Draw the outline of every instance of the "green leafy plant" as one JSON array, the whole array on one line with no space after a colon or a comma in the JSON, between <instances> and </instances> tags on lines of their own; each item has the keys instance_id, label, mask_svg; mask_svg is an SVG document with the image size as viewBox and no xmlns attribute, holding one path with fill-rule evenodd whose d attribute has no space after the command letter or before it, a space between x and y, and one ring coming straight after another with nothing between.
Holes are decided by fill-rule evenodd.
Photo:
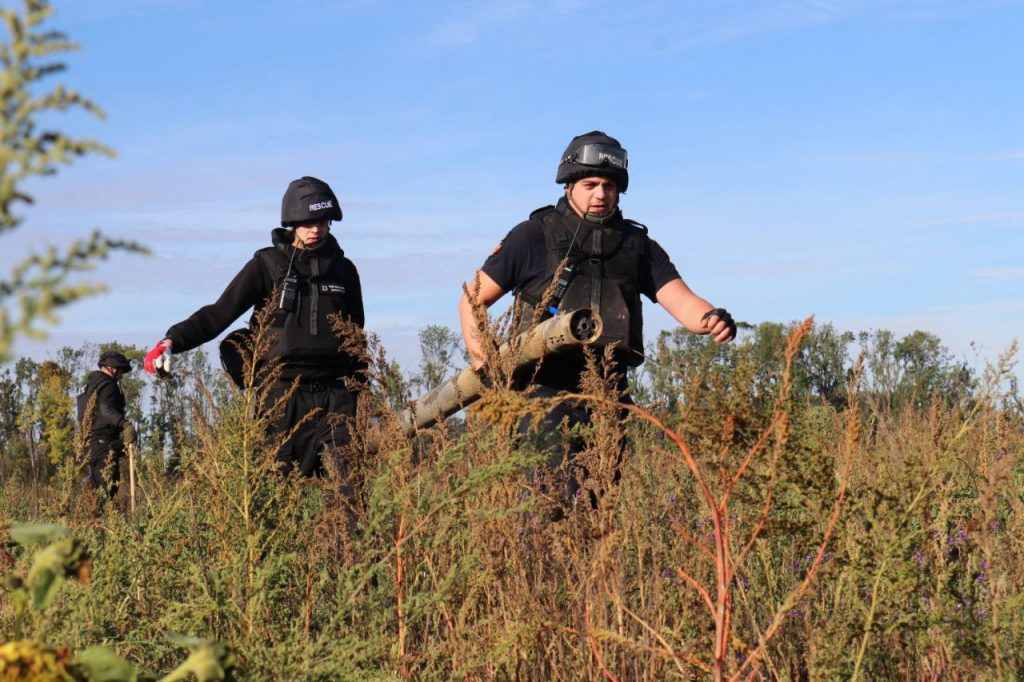
<instances>
[{"instance_id":1,"label":"green leafy plant","mask_svg":"<svg viewBox=\"0 0 1024 682\"><path fill-rule=\"evenodd\" d=\"M113 150L99 142L74 138L42 124L49 113L80 110L103 119L103 111L88 98L59 84L48 90L39 91L39 84L65 69L65 63L52 59L58 55L76 50L78 46L59 31L43 30L42 25L54 12L46 0L24 0L23 10L0 8L0 20L6 30L7 40L0 44L0 235L21 226L24 218L16 213L17 206L31 204L34 199L23 190L24 183L34 177L55 174L59 166L71 164L76 158L95 153L113 157ZM0 362L7 361L14 339L20 335L43 336L39 322L55 323L59 309L84 297L103 291L103 285L76 281L73 274L92 268L96 262L116 250L144 252L136 243L109 238L94 231L88 239L72 242L63 253L51 245L41 253L31 254L15 265L10 274L0 280Z\"/></svg>"}]
</instances>

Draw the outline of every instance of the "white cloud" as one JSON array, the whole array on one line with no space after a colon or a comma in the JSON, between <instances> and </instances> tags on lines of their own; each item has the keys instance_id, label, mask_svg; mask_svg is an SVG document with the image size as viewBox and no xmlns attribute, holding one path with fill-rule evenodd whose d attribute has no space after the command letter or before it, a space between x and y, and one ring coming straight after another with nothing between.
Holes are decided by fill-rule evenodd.
<instances>
[{"instance_id":1,"label":"white cloud","mask_svg":"<svg viewBox=\"0 0 1024 682\"><path fill-rule=\"evenodd\" d=\"M521 0L502 2L460 2L456 4L449 16L433 27L431 34L431 41L438 46L447 47L459 47L479 42L485 35L503 25L521 18L532 10L531 3Z\"/></svg>"},{"instance_id":2,"label":"white cloud","mask_svg":"<svg viewBox=\"0 0 1024 682\"><path fill-rule=\"evenodd\" d=\"M999 224L1017 227L1024 227L1024 211L994 211L987 212L970 213L916 221L906 221L906 226L919 226L928 227L952 225L986 225Z\"/></svg>"},{"instance_id":3,"label":"white cloud","mask_svg":"<svg viewBox=\"0 0 1024 682\"><path fill-rule=\"evenodd\" d=\"M874 18L886 16L899 19L926 20L952 19L1005 6L1020 4L1020 0L913 0L898 2L891 0L784 0L780 2L741 2L723 2L712 5L715 9L707 16L692 16L672 45L673 49L704 47L733 42L755 36L845 21L870 14Z\"/></svg>"},{"instance_id":4,"label":"white cloud","mask_svg":"<svg viewBox=\"0 0 1024 682\"><path fill-rule=\"evenodd\" d=\"M944 344L957 353L966 354L972 350L981 351L983 356L992 357L1006 350L1014 338L1021 339L1020 321L1024 315L1024 300L1005 300L918 308L905 315L890 315L874 317L839 317L832 320L841 329L856 331L876 329L889 329L901 336L917 330L927 331L938 335Z\"/></svg>"},{"instance_id":5,"label":"white cloud","mask_svg":"<svg viewBox=\"0 0 1024 682\"><path fill-rule=\"evenodd\" d=\"M980 279L997 280L1024 280L1024 267L1015 267L1011 266L1001 267L997 266L993 267L978 268L973 270L968 273L972 277Z\"/></svg>"}]
</instances>

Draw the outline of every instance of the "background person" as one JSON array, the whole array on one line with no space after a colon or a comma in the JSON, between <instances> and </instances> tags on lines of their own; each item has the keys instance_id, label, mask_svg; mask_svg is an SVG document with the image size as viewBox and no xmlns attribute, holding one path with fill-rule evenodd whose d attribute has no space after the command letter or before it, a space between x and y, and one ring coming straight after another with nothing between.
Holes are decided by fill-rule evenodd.
<instances>
[{"instance_id":1,"label":"background person","mask_svg":"<svg viewBox=\"0 0 1024 682\"><path fill-rule=\"evenodd\" d=\"M121 378L132 369L130 363L122 353L115 351L105 351L99 356L98 370L91 372L77 398L77 414L85 445L88 470L87 480L92 489L104 491L107 498L113 498L117 492L120 475L120 461L124 456L126 446L135 442L137 435L135 427L125 416L125 397L119 385Z\"/></svg>"}]
</instances>

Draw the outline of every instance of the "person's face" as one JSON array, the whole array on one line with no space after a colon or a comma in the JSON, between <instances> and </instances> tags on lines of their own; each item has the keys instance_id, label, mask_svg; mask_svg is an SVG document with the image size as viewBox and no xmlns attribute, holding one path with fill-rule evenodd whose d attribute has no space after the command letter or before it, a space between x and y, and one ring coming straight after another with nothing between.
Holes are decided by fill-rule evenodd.
<instances>
[{"instance_id":1,"label":"person's face","mask_svg":"<svg viewBox=\"0 0 1024 682\"><path fill-rule=\"evenodd\" d=\"M101 369L112 378L115 382L119 382L123 376L127 373L126 370L120 368L116 368L109 366L105 366L101 368Z\"/></svg>"},{"instance_id":2,"label":"person's face","mask_svg":"<svg viewBox=\"0 0 1024 682\"><path fill-rule=\"evenodd\" d=\"M591 176L577 181L567 188L571 206L582 218L584 213L612 213L618 206L619 194L615 181L605 177Z\"/></svg>"},{"instance_id":3,"label":"person's face","mask_svg":"<svg viewBox=\"0 0 1024 682\"><path fill-rule=\"evenodd\" d=\"M301 249L307 246L315 246L324 240L329 232L329 221L323 220L301 225L295 226L294 231L295 237L294 246Z\"/></svg>"}]
</instances>

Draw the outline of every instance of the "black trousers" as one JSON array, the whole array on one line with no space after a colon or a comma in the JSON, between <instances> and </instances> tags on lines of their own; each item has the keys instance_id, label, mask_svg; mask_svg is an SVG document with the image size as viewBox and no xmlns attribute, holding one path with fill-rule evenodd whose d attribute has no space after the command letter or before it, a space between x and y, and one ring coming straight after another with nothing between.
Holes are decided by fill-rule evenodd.
<instances>
[{"instance_id":1,"label":"black trousers","mask_svg":"<svg viewBox=\"0 0 1024 682\"><path fill-rule=\"evenodd\" d=\"M520 419L517 431L520 437L528 439L540 450L547 454L546 465L550 472L554 472L567 502L571 502L579 493L588 476L587 469L575 461L577 456L586 446L584 437L575 427L589 427L592 422L591 411L583 401L568 400L560 402L540 419L535 429L530 416ZM527 390L530 399L541 399L552 398L566 392L578 392L578 388L565 389L544 385L533 385ZM621 439L617 461L621 462L625 447L625 440ZM631 398L626 393L620 402L624 404L632 404ZM562 431L563 422L570 432L563 438ZM614 480L618 481L619 475L617 462ZM624 419L627 413L623 409L619 417Z\"/></svg>"},{"instance_id":2,"label":"black trousers","mask_svg":"<svg viewBox=\"0 0 1024 682\"><path fill-rule=\"evenodd\" d=\"M104 490L109 498L113 498L117 493L120 476L120 461L125 455L124 446L120 439L102 438L94 438L87 444L88 466L88 479L93 488L97 490ZM109 481L105 480L109 472Z\"/></svg>"},{"instance_id":3,"label":"black trousers","mask_svg":"<svg viewBox=\"0 0 1024 682\"><path fill-rule=\"evenodd\" d=\"M324 471L322 453L325 448L341 446L349 442L347 420L337 418L341 416L353 417L356 407L354 395L340 382L302 382L289 399L283 413L275 422L272 431L279 434L288 432L307 415L316 411L312 418L307 419L282 447L276 457L282 473L289 474L296 466L304 477L321 476ZM291 387L292 381L279 380L268 393L267 406L272 405Z\"/></svg>"}]
</instances>

